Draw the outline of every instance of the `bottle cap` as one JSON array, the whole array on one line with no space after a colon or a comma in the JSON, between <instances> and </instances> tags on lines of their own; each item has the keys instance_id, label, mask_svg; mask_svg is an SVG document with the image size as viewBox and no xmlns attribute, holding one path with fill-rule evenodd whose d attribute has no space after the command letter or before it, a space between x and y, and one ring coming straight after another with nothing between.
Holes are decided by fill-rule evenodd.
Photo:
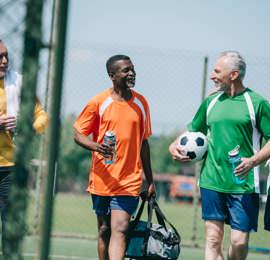
<instances>
[{"instance_id":1,"label":"bottle cap","mask_svg":"<svg viewBox=\"0 0 270 260\"><path fill-rule=\"evenodd\" d=\"M108 131L104 134L109 137L115 136L115 132L111 130L109 131Z\"/></svg>"},{"instance_id":2,"label":"bottle cap","mask_svg":"<svg viewBox=\"0 0 270 260\"><path fill-rule=\"evenodd\" d=\"M228 152L228 155L231 156L235 156L239 154L239 150L240 146L238 144L234 149Z\"/></svg>"}]
</instances>

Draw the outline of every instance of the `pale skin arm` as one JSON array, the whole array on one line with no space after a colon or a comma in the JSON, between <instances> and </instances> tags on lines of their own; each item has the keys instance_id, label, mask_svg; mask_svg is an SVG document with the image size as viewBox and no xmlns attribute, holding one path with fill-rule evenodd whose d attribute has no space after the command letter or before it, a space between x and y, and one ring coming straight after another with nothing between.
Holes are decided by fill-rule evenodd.
<instances>
[{"instance_id":1,"label":"pale skin arm","mask_svg":"<svg viewBox=\"0 0 270 260\"><path fill-rule=\"evenodd\" d=\"M251 157L247 158L241 158L242 162L235 168L235 175L240 177L241 178L245 178L249 171L256 166L260 164L264 161L269 159L270 157L270 141L268 141L260 151L256 154Z\"/></svg>"},{"instance_id":2,"label":"pale skin arm","mask_svg":"<svg viewBox=\"0 0 270 260\"><path fill-rule=\"evenodd\" d=\"M93 151L94 151L100 154L105 158L107 158L112 155L113 151L113 148L105 144L100 144L91 140L85 135L82 134L75 130L74 133L74 141L79 145L88 150Z\"/></svg>"}]
</instances>

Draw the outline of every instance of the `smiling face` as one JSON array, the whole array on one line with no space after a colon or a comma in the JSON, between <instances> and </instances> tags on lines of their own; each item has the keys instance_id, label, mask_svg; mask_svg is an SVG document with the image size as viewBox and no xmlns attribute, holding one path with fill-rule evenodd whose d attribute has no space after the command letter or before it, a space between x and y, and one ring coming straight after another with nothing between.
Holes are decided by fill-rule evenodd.
<instances>
[{"instance_id":1,"label":"smiling face","mask_svg":"<svg viewBox=\"0 0 270 260\"><path fill-rule=\"evenodd\" d=\"M229 57L223 56L217 60L217 61L211 74L210 78L214 83L217 90L224 91L228 90L233 82L234 81L239 78L239 70L233 69L233 68L230 62Z\"/></svg>"},{"instance_id":2,"label":"smiling face","mask_svg":"<svg viewBox=\"0 0 270 260\"><path fill-rule=\"evenodd\" d=\"M231 82L230 78L231 72L231 70L226 62L225 57L222 57L217 60L217 61L212 72L210 79L214 82L215 86L218 90L220 90L224 91L229 88Z\"/></svg>"},{"instance_id":3,"label":"smiling face","mask_svg":"<svg viewBox=\"0 0 270 260\"><path fill-rule=\"evenodd\" d=\"M0 43L0 79L3 79L5 77L8 67L8 53L7 49L5 45L1 40Z\"/></svg>"},{"instance_id":4,"label":"smiling face","mask_svg":"<svg viewBox=\"0 0 270 260\"><path fill-rule=\"evenodd\" d=\"M114 63L114 70L115 71L111 72L110 77L113 82L115 86L121 89L133 88L135 85L136 77L136 73L134 67L134 66L131 61L132 60L119 60Z\"/></svg>"}]
</instances>

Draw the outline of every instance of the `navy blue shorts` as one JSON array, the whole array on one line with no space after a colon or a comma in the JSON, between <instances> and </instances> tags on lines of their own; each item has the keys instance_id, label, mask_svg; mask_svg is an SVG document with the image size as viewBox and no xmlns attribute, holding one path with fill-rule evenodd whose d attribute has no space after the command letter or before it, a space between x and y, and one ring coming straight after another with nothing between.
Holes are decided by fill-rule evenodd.
<instances>
[{"instance_id":1,"label":"navy blue shorts","mask_svg":"<svg viewBox=\"0 0 270 260\"><path fill-rule=\"evenodd\" d=\"M230 225L232 229L239 230L244 232L257 231L259 210L259 194L255 193L249 194L236 194L224 193L211 190L203 188L201 188L202 212L202 219L207 220L214 220L224 222Z\"/></svg>"},{"instance_id":2,"label":"navy blue shorts","mask_svg":"<svg viewBox=\"0 0 270 260\"><path fill-rule=\"evenodd\" d=\"M268 195L267 198L266 207L265 205L264 221L264 229L270 231L270 195Z\"/></svg>"},{"instance_id":3,"label":"navy blue shorts","mask_svg":"<svg viewBox=\"0 0 270 260\"><path fill-rule=\"evenodd\" d=\"M97 215L102 216L111 214L111 210L121 210L125 211L131 216L136 211L139 201L139 197L129 196L101 196L93 194L91 194L92 197L93 209Z\"/></svg>"}]
</instances>

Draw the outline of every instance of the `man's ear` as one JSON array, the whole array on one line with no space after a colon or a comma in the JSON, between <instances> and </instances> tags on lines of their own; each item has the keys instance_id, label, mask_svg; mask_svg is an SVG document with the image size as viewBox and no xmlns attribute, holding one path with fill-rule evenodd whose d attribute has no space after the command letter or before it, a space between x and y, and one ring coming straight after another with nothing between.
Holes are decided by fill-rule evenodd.
<instances>
[{"instance_id":1,"label":"man's ear","mask_svg":"<svg viewBox=\"0 0 270 260\"><path fill-rule=\"evenodd\" d=\"M237 78L241 76L240 75L239 71L235 71L237 70L231 72L231 80L233 81L237 79Z\"/></svg>"},{"instance_id":2,"label":"man's ear","mask_svg":"<svg viewBox=\"0 0 270 260\"><path fill-rule=\"evenodd\" d=\"M110 72L108 73L111 80L115 79L114 78L114 75L116 75L112 72Z\"/></svg>"}]
</instances>

